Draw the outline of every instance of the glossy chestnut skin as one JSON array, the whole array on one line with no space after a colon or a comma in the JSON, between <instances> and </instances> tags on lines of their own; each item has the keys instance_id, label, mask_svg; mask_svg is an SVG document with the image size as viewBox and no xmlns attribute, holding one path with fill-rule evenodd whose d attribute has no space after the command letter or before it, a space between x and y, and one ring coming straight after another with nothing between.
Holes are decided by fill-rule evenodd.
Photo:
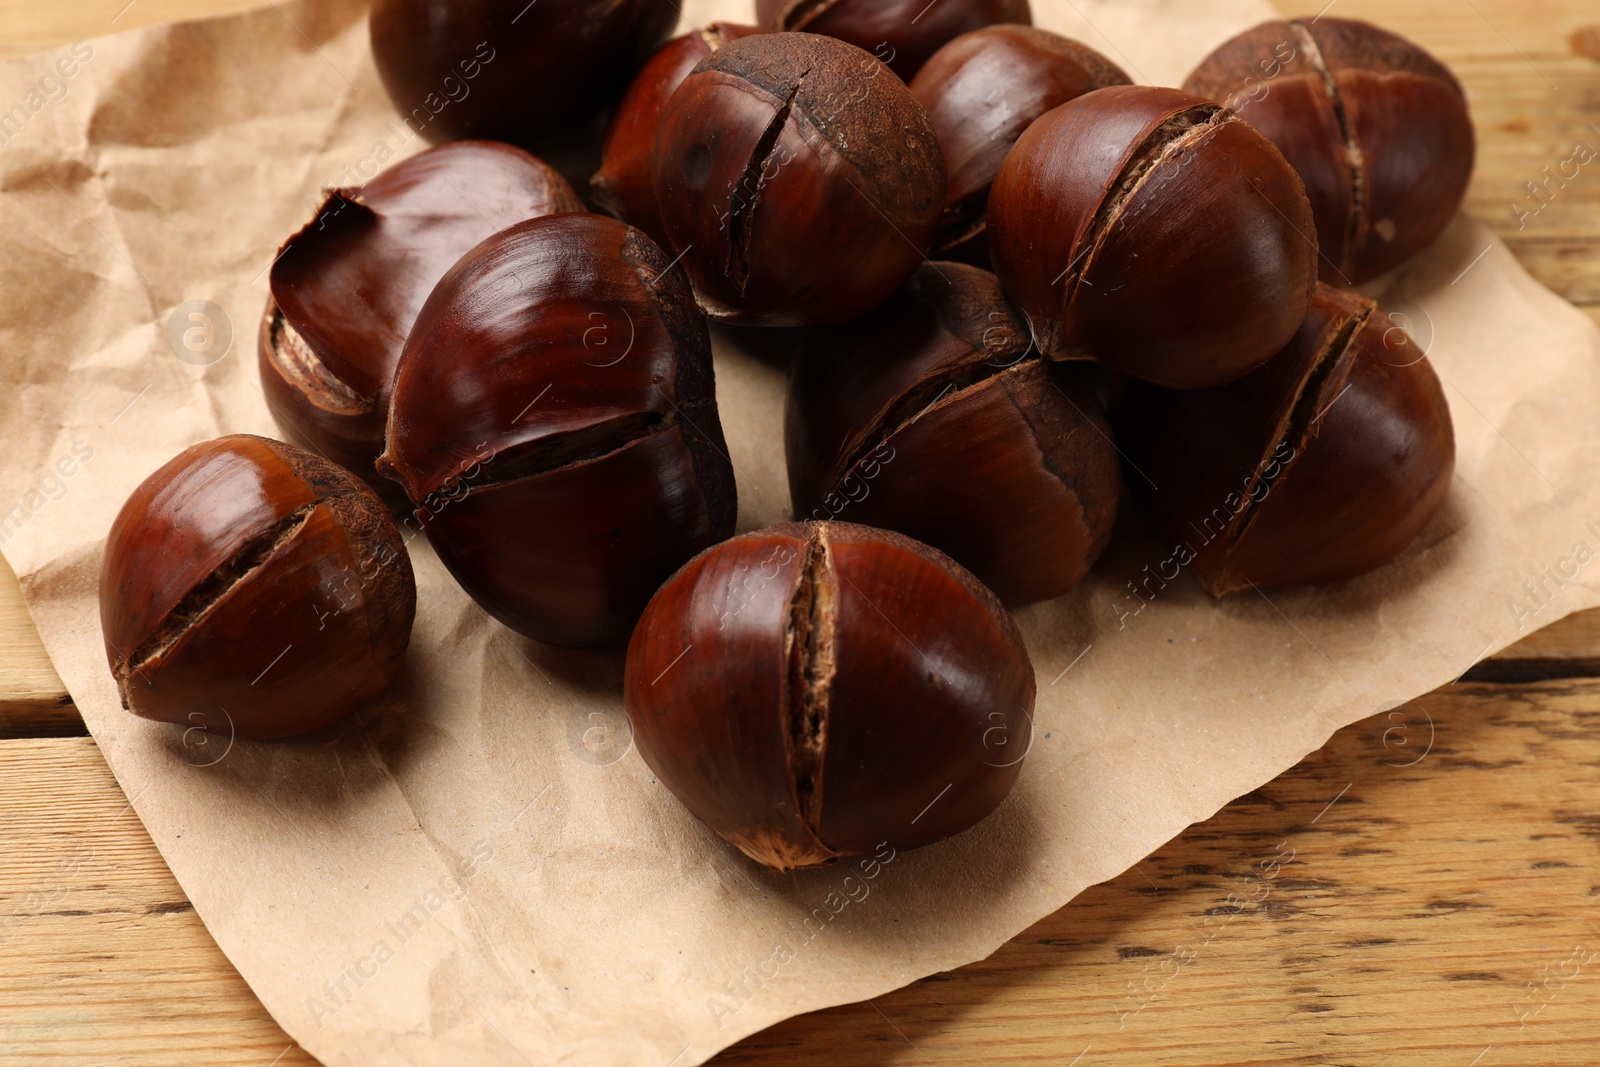
<instances>
[{"instance_id":1,"label":"glossy chestnut skin","mask_svg":"<svg viewBox=\"0 0 1600 1067\"><path fill-rule=\"evenodd\" d=\"M318 730L352 712L383 691L399 669L415 615L415 586L410 560L395 524L376 495L344 469L293 446L245 434L193 445L151 475L129 497L111 527L100 579L100 608L106 651L125 708L142 717L241 738L279 738Z\"/></svg>"},{"instance_id":2,"label":"glossy chestnut skin","mask_svg":"<svg viewBox=\"0 0 1600 1067\"><path fill-rule=\"evenodd\" d=\"M1030 321L1037 344L1053 359L1093 359L1146 381L1177 388L1202 388L1239 377L1273 356L1299 329L1316 283L1317 253L1311 213L1301 181L1279 151L1257 131L1214 103L1171 89L1120 85L1085 94L1051 111L1028 128L999 169L989 200L989 244L993 265L1008 295Z\"/></svg>"},{"instance_id":3,"label":"glossy chestnut skin","mask_svg":"<svg viewBox=\"0 0 1600 1067\"><path fill-rule=\"evenodd\" d=\"M1227 104L1275 142L1304 180L1314 212L1323 259L1322 280L1331 284L1358 285L1408 260L1435 240L1459 209L1470 181L1475 158L1475 136L1464 93L1454 75L1428 52L1403 37L1361 21L1325 17L1314 21L1267 22L1222 45L1189 76L1184 88Z\"/></svg>"},{"instance_id":4,"label":"glossy chestnut skin","mask_svg":"<svg viewBox=\"0 0 1600 1067\"><path fill-rule=\"evenodd\" d=\"M566 0L531 4L524 0L376 0L371 16L371 41L378 70L389 95L406 124L434 140L477 138L527 143L582 125L614 101L647 56L668 36L680 17L677 0Z\"/></svg>"},{"instance_id":5,"label":"glossy chestnut skin","mask_svg":"<svg viewBox=\"0 0 1600 1067\"><path fill-rule=\"evenodd\" d=\"M1178 562L1192 566L1203 585L1217 597L1248 589L1336 582L1364 574L1390 561L1411 543L1443 505L1452 479L1455 451L1450 412L1436 374L1404 332L1362 296L1323 284L1299 333L1279 355L1245 378L1207 391L1167 390L1126 379L1113 392L1112 417L1128 459L1160 489L1141 486L1160 529L1181 548Z\"/></svg>"},{"instance_id":6,"label":"glossy chestnut skin","mask_svg":"<svg viewBox=\"0 0 1600 1067\"><path fill-rule=\"evenodd\" d=\"M745 326L835 325L858 317L888 298L915 270L933 241L945 196L945 166L932 126L907 88L873 57L849 44L809 32L753 35L723 47L702 61L669 100L655 145L654 178L659 210L674 253L680 253L707 314Z\"/></svg>"},{"instance_id":7,"label":"glossy chestnut skin","mask_svg":"<svg viewBox=\"0 0 1600 1067\"><path fill-rule=\"evenodd\" d=\"M1066 594L1081 581L1110 540L1121 493L1121 467L1100 402L1077 368L1040 359L1025 323L1006 302L994 275L961 263L929 263L886 305L858 322L808 335L791 377L785 433L790 486L797 518L834 518L895 530L949 554L1012 607Z\"/></svg>"},{"instance_id":8,"label":"glossy chestnut skin","mask_svg":"<svg viewBox=\"0 0 1600 1067\"><path fill-rule=\"evenodd\" d=\"M470 595L493 616L527 637L569 647L622 646L652 593L688 558L732 533L736 508L734 479L716 405L709 337L682 269L640 232L608 217L580 214L537 218L502 231L466 255L442 280L416 321L397 372L381 472L400 481L439 556Z\"/></svg>"},{"instance_id":9,"label":"glossy chestnut skin","mask_svg":"<svg viewBox=\"0 0 1600 1067\"><path fill-rule=\"evenodd\" d=\"M932 5L925 0L756 0L758 22L774 31L800 31L837 37L877 55L901 78L908 82L940 47L961 34L999 23L1032 24L1029 0L940 0Z\"/></svg>"},{"instance_id":10,"label":"glossy chestnut skin","mask_svg":"<svg viewBox=\"0 0 1600 1067\"><path fill-rule=\"evenodd\" d=\"M1049 111L1081 95L1107 86L1131 84L1125 71L1086 45L1054 33L1027 25L1000 24L960 35L933 55L910 83L911 92L925 108L943 149L949 175L944 216L935 252L950 248L983 234L988 193L1003 160L1028 126Z\"/></svg>"},{"instance_id":11,"label":"glossy chestnut skin","mask_svg":"<svg viewBox=\"0 0 1600 1067\"><path fill-rule=\"evenodd\" d=\"M761 32L759 27L718 22L676 38L661 47L643 66L624 95L610 121L603 142L601 167L590 180L592 200L607 212L640 229L659 244L668 244L656 203L652 167L655 138L669 97L702 59L728 43Z\"/></svg>"},{"instance_id":12,"label":"glossy chestnut skin","mask_svg":"<svg viewBox=\"0 0 1600 1067\"><path fill-rule=\"evenodd\" d=\"M846 523L783 524L730 540L689 562L652 600L629 645L624 696L640 755L663 784L702 822L757 862L784 871L872 853L878 847L913 848L955 835L986 818L1011 790L1029 745L1036 679L1019 632L994 596L948 557L899 535Z\"/></svg>"},{"instance_id":13,"label":"glossy chestnut skin","mask_svg":"<svg viewBox=\"0 0 1600 1067\"><path fill-rule=\"evenodd\" d=\"M581 202L563 178L537 158L507 144L467 141L440 146L398 163L361 187L335 190L312 221L284 244L270 271L271 292L258 334L258 365L265 396L281 429L291 442L316 452L354 472L399 509L406 503L396 484L378 476L373 464L381 452L393 375L409 330L436 283L461 256L498 230L531 217L584 210Z\"/></svg>"}]
</instances>

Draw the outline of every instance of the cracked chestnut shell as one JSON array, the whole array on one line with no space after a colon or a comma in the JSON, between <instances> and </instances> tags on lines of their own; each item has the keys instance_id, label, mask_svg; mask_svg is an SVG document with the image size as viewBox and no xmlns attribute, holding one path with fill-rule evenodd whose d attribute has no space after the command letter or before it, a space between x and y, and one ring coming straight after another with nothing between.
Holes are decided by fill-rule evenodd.
<instances>
[{"instance_id":1,"label":"cracked chestnut shell","mask_svg":"<svg viewBox=\"0 0 1600 1067\"><path fill-rule=\"evenodd\" d=\"M687 559L733 531L737 496L715 399L709 336L682 269L639 231L608 217L578 214L545 217L512 226L479 245L445 275L417 319L397 372L381 471L402 484L432 545L466 591L495 618L528 637L570 647L621 646L651 595Z\"/></svg>"},{"instance_id":2,"label":"cracked chestnut shell","mask_svg":"<svg viewBox=\"0 0 1600 1067\"><path fill-rule=\"evenodd\" d=\"M1315 230L1302 182L1277 148L1253 127L1213 102L1171 89L1119 85L1088 93L1052 110L1029 127L1003 163L991 190L988 213L990 255L1007 293L1029 320L1036 342L1053 359L1095 359L1116 370L1168 387L1200 388L1238 378L1267 360L1294 336L1308 308L1317 277Z\"/></svg>"},{"instance_id":3,"label":"cracked chestnut shell","mask_svg":"<svg viewBox=\"0 0 1600 1067\"><path fill-rule=\"evenodd\" d=\"M433 139L484 138L526 143L582 125L615 100L644 59L667 38L680 16L677 0L564 0L532 4L524 0L377 0L371 15L371 41L377 68L390 97L406 124Z\"/></svg>"},{"instance_id":4,"label":"cracked chestnut shell","mask_svg":"<svg viewBox=\"0 0 1600 1067\"><path fill-rule=\"evenodd\" d=\"M1095 50L1059 34L1025 25L998 24L958 36L933 55L910 83L910 90L926 110L943 149L949 176L945 208L935 252L949 249L983 235L990 188L1005 157L1028 126L1049 111L1084 94L1107 86L1131 84L1126 72Z\"/></svg>"},{"instance_id":5,"label":"cracked chestnut shell","mask_svg":"<svg viewBox=\"0 0 1600 1067\"><path fill-rule=\"evenodd\" d=\"M658 127L672 93L703 58L731 42L762 31L758 27L717 22L674 39L658 50L637 74L611 119L603 141L601 167L590 180L592 200L607 212L640 229L661 245L667 243L656 201L652 171L653 152Z\"/></svg>"},{"instance_id":6,"label":"cracked chestnut shell","mask_svg":"<svg viewBox=\"0 0 1600 1067\"><path fill-rule=\"evenodd\" d=\"M1361 21L1327 17L1264 23L1219 47L1188 78L1185 89L1228 104L1275 142L1303 178L1311 201L1323 257L1322 280L1331 284L1357 285L1407 261L1434 241L1460 208L1474 168L1475 136L1464 93L1454 75L1427 51L1403 37Z\"/></svg>"},{"instance_id":7,"label":"cracked chestnut shell","mask_svg":"<svg viewBox=\"0 0 1600 1067\"><path fill-rule=\"evenodd\" d=\"M853 325L809 333L791 378L785 432L790 487L797 517L846 520L893 529L950 554L1014 607L1059 596L1080 582L1109 542L1121 494L1120 464L1100 402L1075 368L1041 359L1024 322L1005 300L994 275L959 263L929 263L886 305Z\"/></svg>"},{"instance_id":8,"label":"cracked chestnut shell","mask_svg":"<svg viewBox=\"0 0 1600 1067\"><path fill-rule=\"evenodd\" d=\"M436 283L460 257L494 232L530 217L583 210L580 199L553 169L522 150L500 143L468 141L436 147L393 166L364 186L333 191L315 218L285 243L270 271L271 291L258 335L258 365L265 395L281 429L293 443L314 451L354 472L398 508L406 502L393 483L378 476L373 464L381 452L392 380L408 331Z\"/></svg>"},{"instance_id":9,"label":"cracked chestnut shell","mask_svg":"<svg viewBox=\"0 0 1600 1067\"><path fill-rule=\"evenodd\" d=\"M409 557L393 520L374 493L340 467L291 445L244 434L193 445L151 475L129 497L111 527L100 578L100 609L106 652L125 708L142 717L244 738L275 738L305 733L329 725L376 697L397 673L412 629L416 591Z\"/></svg>"},{"instance_id":10,"label":"cracked chestnut shell","mask_svg":"<svg viewBox=\"0 0 1600 1067\"><path fill-rule=\"evenodd\" d=\"M872 56L844 42L806 32L755 35L727 45L702 61L672 96L662 119L654 154L654 182L663 225L675 252L680 254L708 315L745 325L793 326L841 323L859 317L892 295L915 270L933 241L945 197L945 168L938 142L926 115L906 87Z\"/></svg>"},{"instance_id":11,"label":"cracked chestnut shell","mask_svg":"<svg viewBox=\"0 0 1600 1067\"><path fill-rule=\"evenodd\" d=\"M784 871L869 853L883 844L909 849L953 836L986 818L1011 791L1029 745L1036 679L1020 634L993 594L943 554L897 534L843 522L779 525L730 540L689 562L652 600L629 645L624 694L639 753L658 778L701 821L757 862Z\"/></svg>"},{"instance_id":12,"label":"cracked chestnut shell","mask_svg":"<svg viewBox=\"0 0 1600 1067\"><path fill-rule=\"evenodd\" d=\"M908 82L940 47L957 36L996 23L1032 24L1029 0L938 0L937 4L921 0L756 0L758 22L774 31L800 31L839 38L877 55L901 78Z\"/></svg>"},{"instance_id":13,"label":"cracked chestnut shell","mask_svg":"<svg viewBox=\"0 0 1600 1067\"><path fill-rule=\"evenodd\" d=\"M1389 562L1412 542L1441 508L1451 483L1455 454L1451 416L1436 373L1401 329L1362 296L1322 284L1305 322L1291 343L1266 365L1238 381L1212 389L1180 392L1125 379L1113 393L1112 417L1128 459L1149 481L1135 478L1161 531L1181 548L1205 588L1218 597L1247 589L1329 583L1356 577Z\"/></svg>"}]
</instances>

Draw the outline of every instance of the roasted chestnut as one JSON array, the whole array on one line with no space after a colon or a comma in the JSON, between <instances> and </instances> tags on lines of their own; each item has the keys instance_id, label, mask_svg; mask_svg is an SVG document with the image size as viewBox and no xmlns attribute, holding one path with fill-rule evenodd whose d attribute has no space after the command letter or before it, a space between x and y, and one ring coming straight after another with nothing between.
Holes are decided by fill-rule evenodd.
<instances>
[{"instance_id":1,"label":"roasted chestnut","mask_svg":"<svg viewBox=\"0 0 1600 1067\"><path fill-rule=\"evenodd\" d=\"M281 248L270 274L271 292L259 331L258 363L265 396L285 436L358 474L395 506L406 503L396 484L378 476L373 465L381 451L393 372L414 319L438 280L466 252L498 230L533 216L584 210L579 198L553 169L520 149L493 142L462 142L433 148L394 166L363 186L333 191L315 218Z\"/></svg>"},{"instance_id":2,"label":"roasted chestnut","mask_svg":"<svg viewBox=\"0 0 1600 1067\"><path fill-rule=\"evenodd\" d=\"M746 325L779 326L834 324L857 318L891 296L921 263L934 238L945 197L945 167L934 131L909 90L876 59L843 41L807 33L753 35L725 46L702 61L669 100L655 146L654 181L664 230L686 267L708 315Z\"/></svg>"},{"instance_id":3,"label":"roasted chestnut","mask_svg":"<svg viewBox=\"0 0 1600 1067\"><path fill-rule=\"evenodd\" d=\"M658 128L669 97L703 58L732 41L761 32L757 27L725 23L715 23L669 41L646 62L621 100L604 136L601 167L590 180L592 200L606 211L640 229L658 243L667 243L657 207L652 172L653 150Z\"/></svg>"},{"instance_id":4,"label":"roasted chestnut","mask_svg":"<svg viewBox=\"0 0 1600 1067\"><path fill-rule=\"evenodd\" d=\"M1080 582L1110 540L1122 486L1119 461L1100 402L1077 368L1041 359L1020 316L1007 303L993 274L960 263L929 263L887 304L855 324L809 333L793 372L785 422L790 487L797 517L848 521L893 529L948 553L1012 606L1058 597Z\"/></svg>"},{"instance_id":5,"label":"roasted chestnut","mask_svg":"<svg viewBox=\"0 0 1600 1067\"><path fill-rule=\"evenodd\" d=\"M733 532L737 496L715 399L709 337L685 274L641 232L606 217L576 213L535 219L504 230L469 252L441 281L416 321L397 371L381 471L401 483L439 556L472 597L505 625L540 641L577 647L622 645L651 595L685 560Z\"/></svg>"},{"instance_id":6,"label":"roasted chestnut","mask_svg":"<svg viewBox=\"0 0 1600 1067\"><path fill-rule=\"evenodd\" d=\"M371 15L371 44L381 79L407 127L436 140L470 137L525 142L582 125L615 100L644 59L668 36L680 17L677 0L563 0L539 4L520 0L377 0Z\"/></svg>"},{"instance_id":7,"label":"roasted chestnut","mask_svg":"<svg viewBox=\"0 0 1600 1067\"><path fill-rule=\"evenodd\" d=\"M1475 137L1464 93L1454 75L1433 56L1409 40L1365 22L1325 17L1264 23L1221 46L1191 74L1184 88L1232 107L1276 143L1304 180L1315 216L1323 260L1321 274L1326 283L1357 285L1403 263L1433 242L1460 208L1474 167Z\"/></svg>"},{"instance_id":8,"label":"roasted chestnut","mask_svg":"<svg viewBox=\"0 0 1600 1067\"><path fill-rule=\"evenodd\" d=\"M949 176L944 214L935 252L952 248L983 234L989 190L1004 158L1029 125L1047 112L1081 95L1107 86L1131 84L1126 72L1093 49L1055 33L1025 25L999 24L961 35L936 52L910 83L911 92L925 108L944 152Z\"/></svg>"},{"instance_id":9,"label":"roasted chestnut","mask_svg":"<svg viewBox=\"0 0 1600 1067\"><path fill-rule=\"evenodd\" d=\"M835 37L877 54L900 78L909 81L937 49L958 35L996 23L1032 24L1029 0L879 0L756 0L758 21L766 28L778 31L801 31Z\"/></svg>"},{"instance_id":10,"label":"roasted chestnut","mask_svg":"<svg viewBox=\"0 0 1600 1067\"><path fill-rule=\"evenodd\" d=\"M1410 544L1440 509L1452 480L1455 452L1452 419L1437 376L1413 342L1366 297L1320 285L1308 317L1290 344L1264 366L1236 382L1208 390L1169 390L1126 379L1114 390L1112 413L1122 448L1144 476L1133 483L1142 488L1161 531L1177 545L1174 564L1192 568L1205 588L1218 597L1245 589L1335 582L1364 574L1391 560Z\"/></svg>"},{"instance_id":11,"label":"roasted chestnut","mask_svg":"<svg viewBox=\"0 0 1600 1067\"><path fill-rule=\"evenodd\" d=\"M1083 95L1046 114L1026 131L1003 163L992 188L988 210L990 256L1007 293L1028 318L1037 344L1053 359L1091 359L1154 383L1183 389L1228 382L1260 365L1294 336L1306 312L1317 276L1317 250L1311 213L1301 181L1272 143L1233 113L1209 101L1167 88L1119 85Z\"/></svg>"},{"instance_id":12,"label":"roasted chestnut","mask_svg":"<svg viewBox=\"0 0 1600 1067\"><path fill-rule=\"evenodd\" d=\"M331 724L379 695L397 672L412 629L416 591L410 560L395 524L375 494L340 467L291 445L239 434L195 445L160 468L134 491L112 524L100 578L100 609L106 652L125 708L142 717L233 737L274 738L306 733Z\"/></svg>"},{"instance_id":13,"label":"roasted chestnut","mask_svg":"<svg viewBox=\"0 0 1600 1067\"><path fill-rule=\"evenodd\" d=\"M662 783L710 828L760 864L786 871L889 848L912 848L950 837L985 819L1011 791L1029 746L1036 680L1019 631L994 596L948 557L899 535L842 522L780 525L728 541L691 561L653 598L628 646L624 697L640 754Z\"/></svg>"}]
</instances>

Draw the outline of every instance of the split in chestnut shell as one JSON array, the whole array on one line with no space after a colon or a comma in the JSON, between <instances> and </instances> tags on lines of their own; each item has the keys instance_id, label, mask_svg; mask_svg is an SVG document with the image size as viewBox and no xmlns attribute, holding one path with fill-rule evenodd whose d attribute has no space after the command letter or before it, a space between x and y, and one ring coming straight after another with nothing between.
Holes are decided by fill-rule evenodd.
<instances>
[{"instance_id":1,"label":"split in chestnut shell","mask_svg":"<svg viewBox=\"0 0 1600 1067\"><path fill-rule=\"evenodd\" d=\"M562 177L541 160L513 146L492 142L464 141L437 147L396 164L363 186L332 191L314 219L281 247L270 271L271 290L258 335L258 366L267 403L288 440L336 462L367 482L398 510L406 501L395 485L377 474L374 464L381 451L393 376L412 323L440 278L463 255L498 230L529 218L584 210L581 201Z\"/></svg>"},{"instance_id":2,"label":"split in chestnut shell","mask_svg":"<svg viewBox=\"0 0 1600 1067\"><path fill-rule=\"evenodd\" d=\"M651 595L686 559L733 532L736 492L715 398L709 336L682 269L642 233L606 216L575 214L534 219L500 232L466 255L442 280L416 321L397 372L381 471L399 482L413 505L412 515L456 579L490 614L527 637L569 647L621 647Z\"/></svg>"},{"instance_id":3,"label":"split in chestnut shell","mask_svg":"<svg viewBox=\"0 0 1600 1067\"><path fill-rule=\"evenodd\" d=\"M1404 263L1433 242L1458 212L1470 183L1475 157L1475 135L1464 91L1452 72L1424 49L1399 35L1362 21L1327 17L1264 23L1220 46L1189 76L1184 89L1216 100L1235 110L1277 144L1305 182L1315 217L1322 257L1321 279L1329 284L1358 285Z\"/></svg>"},{"instance_id":4,"label":"split in chestnut shell","mask_svg":"<svg viewBox=\"0 0 1600 1067\"><path fill-rule=\"evenodd\" d=\"M805 32L748 36L716 51L702 61L669 99L655 144L653 171L658 210L673 252L681 256L702 305L712 318L753 326L808 326L850 322L885 301L917 269L933 242L944 204L946 180L943 156L928 117L904 84L871 55L842 41Z\"/></svg>"},{"instance_id":5,"label":"split in chestnut shell","mask_svg":"<svg viewBox=\"0 0 1600 1067\"><path fill-rule=\"evenodd\" d=\"M130 496L111 527L100 582L101 619L107 655L125 708L143 717L233 737L276 738L311 732L351 713L382 692L398 671L415 616L415 585L409 557L393 520L372 490L332 463L293 446L255 436L235 435L192 446L151 475Z\"/></svg>"},{"instance_id":6,"label":"split in chestnut shell","mask_svg":"<svg viewBox=\"0 0 1600 1067\"><path fill-rule=\"evenodd\" d=\"M1164 535L1180 546L1202 584L1216 596L1253 589L1333 583L1363 575L1389 562L1414 542L1448 497L1456 459L1451 414L1437 375L1411 339L1366 297L1323 284L1301 329L1287 347L1259 370L1230 384L1207 390L1167 390L1129 379L1118 382L1112 393L1112 419L1130 463L1144 474L1132 481Z\"/></svg>"},{"instance_id":7,"label":"split in chestnut shell","mask_svg":"<svg viewBox=\"0 0 1600 1067\"><path fill-rule=\"evenodd\" d=\"M946 556L900 535L844 522L780 525L727 541L689 562L653 599L632 638L625 670L625 699L640 754L659 779L696 817L751 858L778 871L815 866L846 856L869 855L886 843L898 851L954 836L986 818L1012 790L1030 743L1036 679L1020 634L993 594Z\"/></svg>"}]
</instances>

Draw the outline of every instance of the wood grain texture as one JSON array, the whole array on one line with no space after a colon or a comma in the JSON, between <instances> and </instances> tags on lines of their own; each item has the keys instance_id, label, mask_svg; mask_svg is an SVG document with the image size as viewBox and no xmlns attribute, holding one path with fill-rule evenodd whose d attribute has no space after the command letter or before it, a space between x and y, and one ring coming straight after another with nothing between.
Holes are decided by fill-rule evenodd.
<instances>
[{"instance_id":1,"label":"wood grain texture","mask_svg":"<svg viewBox=\"0 0 1600 1067\"><path fill-rule=\"evenodd\" d=\"M1463 683L1341 731L1324 750L1019 936L990 959L866 1003L790 1020L731 1049L716 1062L774 1067L997 1063L1064 1067L1087 1048L1082 1067L1380 1064L1466 1067L1487 1048L1482 1067L1593 1067L1600 1041L1600 851L1600 681L1581 679L1512 687ZM158 1065L177 1063L267 1064L288 1046L191 911L89 738L0 741L0 839L6 875L0 879L0 1063ZM296 1048L279 1063L311 1063Z\"/></svg>"},{"instance_id":2,"label":"wood grain texture","mask_svg":"<svg viewBox=\"0 0 1600 1067\"><path fill-rule=\"evenodd\" d=\"M718 1059L725 1064L951 1064L1082 1065L1557 1067L1600 1063L1600 814L1600 682L1572 676L1600 676L1600 611L1565 619L1475 670L1464 683L1344 730L1321 752L1020 936L991 959L867 1003L796 1019L750 1039ZM0 791L0 1065L313 1064L272 1022L208 936L88 738L55 736L83 730L32 629L11 572L0 563L0 739ZM1534 201L1528 191L1583 143L1600 150L1600 63L1574 51L1584 26L1600 23L1593 0L1340 0L1330 14L1376 20L1423 43L1456 69L1471 94L1481 151L1467 210L1492 226L1538 279L1600 320L1600 162ZM101 0L47 5L0 1L0 55L16 55L135 25L242 9L251 0ZM1317 3L1282 5L1286 15L1314 12Z\"/></svg>"},{"instance_id":3,"label":"wood grain texture","mask_svg":"<svg viewBox=\"0 0 1600 1067\"><path fill-rule=\"evenodd\" d=\"M0 738L84 735L86 728L51 663L29 616L14 574L4 559L0 557Z\"/></svg>"}]
</instances>

